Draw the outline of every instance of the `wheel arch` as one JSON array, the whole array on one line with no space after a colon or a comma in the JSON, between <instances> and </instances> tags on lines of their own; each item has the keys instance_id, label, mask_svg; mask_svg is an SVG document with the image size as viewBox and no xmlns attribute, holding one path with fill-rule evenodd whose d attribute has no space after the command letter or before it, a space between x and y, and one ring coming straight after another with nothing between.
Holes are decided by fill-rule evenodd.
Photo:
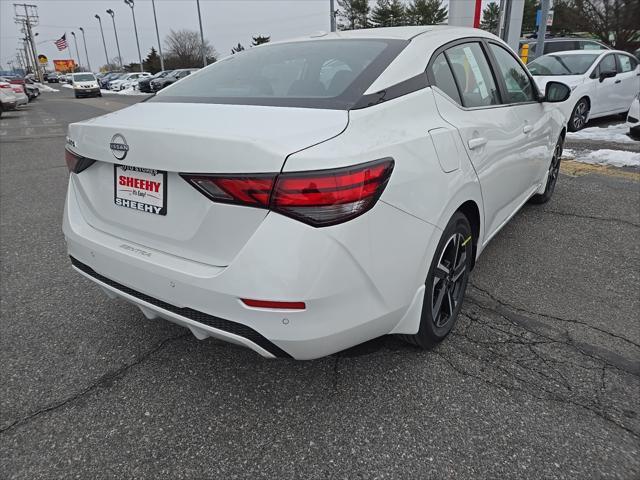
<instances>
[{"instance_id":1,"label":"wheel arch","mask_svg":"<svg viewBox=\"0 0 640 480\"><path fill-rule=\"evenodd\" d=\"M478 240L480 235L481 223L480 209L476 202L472 200L468 200L461 204L456 211L463 213L471 225L472 233L473 256L472 259L472 270L475 265L477 252Z\"/></svg>"}]
</instances>

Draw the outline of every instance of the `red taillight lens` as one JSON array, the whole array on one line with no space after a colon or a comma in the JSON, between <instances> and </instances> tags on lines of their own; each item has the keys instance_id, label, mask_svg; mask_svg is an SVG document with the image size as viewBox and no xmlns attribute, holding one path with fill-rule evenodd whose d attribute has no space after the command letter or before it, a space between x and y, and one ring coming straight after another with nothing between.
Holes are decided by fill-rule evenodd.
<instances>
[{"instance_id":1,"label":"red taillight lens","mask_svg":"<svg viewBox=\"0 0 640 480\"><path fill-rule=\"evenodd\" d=\"M18 85L14 85L12 88L15 93L23 93L24 91L22 86Z\"/></svg>"},{"instance_id":2,"label":"red taillight lens","mask_svg":"<svg viewBox=\"0 0 640 480\"><path fill-rule=\"evenodd\" d=\"M393 158L384 159L344 168L306 172L297 172L277 174L261 174L241 176L180 174L190 183L213 201L267 208L316 227L332 225L347 221L364 213L373 207L385 188L393 169L394 163Z\"/></svg>"},{"instance_id":3,"label":"red taillight lens","mask_svg":"<svg viewBox=\"0 0 640 480\"><path fill-rule=\"evenodd\" d=\"M95 163L95 160L89 159L81 156L65 148L65 160L67 165L70 172L75 173L79 173L86 169L94 163Z\"/></svg>"},{"instance_id":4,"label":"red taillight lens","mask_svg":"<svg viewBox=\"0 0 640 480\"><path fill-rule=\"evenodd\" d=\"M183 174L181 175L199 190L212 200L217 202L238 204L250 206L268 208L270 196L273 186L276 174L260 174L252 176L203 176Z\"/></svg>"},{"instance_id":5,"label":"red taillight lens","mask_svg":"<svg viewBox=\"0 0 640 480\"><path fill-rule=\"evenodd\" d=\"M0 83L0 88L4 89L8 89L10 90L12 89L12 85L7 83Z\"/></svg>"},{"instance_id":6,"label":"red taillight lens","mask_svg":"<svg viewBox=\"0 0 640 480\"><path fill-rule=\"evenodd\" d=\"M372 208L382 193L392 172L394 163L392 159L385 159L340 169L311 172L289 173L279 175L272 195L271 208L280 213L297 219L314 226L326 226L344 222L360 215Z\"/></svg>"}]
</instances>

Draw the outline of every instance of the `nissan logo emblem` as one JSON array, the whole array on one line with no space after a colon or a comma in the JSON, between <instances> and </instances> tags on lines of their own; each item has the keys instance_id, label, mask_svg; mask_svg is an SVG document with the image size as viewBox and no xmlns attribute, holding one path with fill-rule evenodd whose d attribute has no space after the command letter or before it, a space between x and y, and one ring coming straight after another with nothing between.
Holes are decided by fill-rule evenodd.
<instances>
[{"instance_id":1,"label":"nissan logo emblem","mask_svg":"<svg viewBox=\"0 0 640 480\"><path fill-rule=\"evenodd\" d=\"M115 134L112 138L110 144L110 148L114 156L118 160L124 160L129 150L129 147L124 137L120 134Z\"/></svg>"}]
</instances>

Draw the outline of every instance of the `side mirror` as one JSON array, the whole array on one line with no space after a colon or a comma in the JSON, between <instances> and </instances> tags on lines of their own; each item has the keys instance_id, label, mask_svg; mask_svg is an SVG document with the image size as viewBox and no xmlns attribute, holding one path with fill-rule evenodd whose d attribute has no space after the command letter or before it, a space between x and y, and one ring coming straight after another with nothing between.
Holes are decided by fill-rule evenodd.
<instances>
[{"instance_id":1,"label":"side mirror","mask_svg":"<svg viewBox=\"0 0 640 480\"><path fill-rule=\"evenodd\" d=\"M612 78L616 76L617 74L618 73L614 70L611 70L607 71L603 71L601 72L599 77L599 81L602 82L607 78Z\"/></svg>"},{"instance_id":2,"label":"side mirror","mask_svg":"<svg viewBox=\"0 0 640 480\"><path fill-rule=\"evenodd\" d=\"M546 85L545 92L544 101L551 103L557 103L566 101L570 97L571 91L570 87L560 82L553 81L549 81Z\"/></svg>"}]
</instances>

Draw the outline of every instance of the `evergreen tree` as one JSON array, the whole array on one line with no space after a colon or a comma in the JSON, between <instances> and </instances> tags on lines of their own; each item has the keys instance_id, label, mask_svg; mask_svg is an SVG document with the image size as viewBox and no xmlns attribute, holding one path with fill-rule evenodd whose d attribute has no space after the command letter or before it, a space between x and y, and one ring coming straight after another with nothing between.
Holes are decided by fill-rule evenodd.
<instances>
[{"instance_id":1,"label":"evergreen tree","mask_svg":"<svg viewBox=\"0 0 640 480\"><path fill-rule=\"evenodd\" d=\"M522 28L522 34L528 34L532 33L536 31L536 12L540 7L539 0L525 0L524 5Z\"/></svg>"},{"instance_id":2,"label":"evergreen tree","mask_svg":"<svg viewBox=\"0 0 640 480\"><path fill-rule=\"evenodd\" d=\"M496 2L492 2L487 4L482 13L482 19L480 24L480 28L484 30L488 31L496 35L498 34L500 18L500 10L499 6Z\"/></svg>"},{"instance_id":3,"label":"evergreen tree","mask_svg":"<svg viewBox=\"0 0 640 480\"><path fill-rule=\"evenodd\" d=\"M338 0L338 30L350 30L354 29L367 28L369 25L368 17L370 12L370 9L368 0Z\"/></svg>"},{"instance_id":4,"label":"evergreen tree","mask_svg":"<svg viewBox=\"0 0 640 480\"><path fill-rule=\"evenodd\" d=\"M235 45L231 50L231 54L240 53L238 52L243 51L246 49L240 44L242 43L238 43L236 47Z\"/></svg>"},{"instance_id":5,"label":"evergreen tree","mask_svg":"<svg viewBox=\"0 0 640 480\"><path fill-rule=\"evenodd\" d=\"M155 73L159 72L161 67L160 58L157 52L153 46L147 56L143 61L143 69L147 72L155 74Z\"/></svg>"},{"instance_id":6,"label":"evergreen tree","mask_svg":"<svg viewBox=\"0 0 640 480\"><path fill-rule=\"evenodd\" d=\"M412 25L431 25L443 23L447 20L448 14L447 8L442 4L442 0L415 0L407 7L406 11L408 23Z\"/></svg>"},{"instance_id":7,"label":"evergreen tree","mask_svg":"<svg viewBox=\"0 0 640 480\"><path fill-rule=\"evenodd\" d=\"M267 36L260 35L252 37L252 46L258 46L258 45L270 42L270 36Z\"/></svg>"},{"instance_id":8,"label":"evergreen tree","mask_svg":"<svg viewBox=\"0 0 640 480\"><path fill-rule=\"evenodd\" d=\"M400 0L378 0L372 11L370 21L376 27L389 27L406 25L406 13L404 3Z\"/></svg>"}]
</instances>

